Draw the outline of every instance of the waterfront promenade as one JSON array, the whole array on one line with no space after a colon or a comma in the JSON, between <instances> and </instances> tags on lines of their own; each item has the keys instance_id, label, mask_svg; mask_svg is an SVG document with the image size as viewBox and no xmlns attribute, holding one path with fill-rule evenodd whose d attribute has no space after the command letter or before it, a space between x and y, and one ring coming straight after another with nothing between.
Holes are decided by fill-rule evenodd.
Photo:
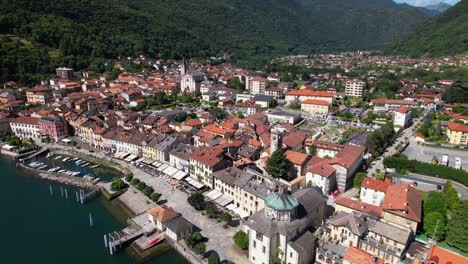
<instances>
[{"instance_id":1,"label":"waterfront promenade","mask_svg":"<svg viewBox=\"0 0 468 264\"><path fill-rule=\"evenodd\" d=\"M210 219L196 210L187 203L187 194L174 188L165 182L161 177L153 176L138 168L124 161L116 159L106 156L103 152L96 150L92 153L83 148L79 149L74 147L54 144L40 143L41 147L60 149L68 151L72 154L74 152L89 156L94 156L101 159L113 162L124 168L126 168L137 178L154 188L155 191L162 194L160 201L166 201L165 204L172 207L200 229L203 236L208 238L207 247L207 252L214 250L219 254L221 259L227 259L239 264L248 262L247 257L239 253L233 242L232 238L236 232L240 230L241 226L224 228L224 223L219 222L215 219ZM147 207L146 200L144 205L140 204L144 201L140 198L133 199L129 197L125 197L125 201L132 201L128 204L124 205L136 213L141 213L142 209ZM135 193L130 189L125 195L130 196ZM88 145L87 149L92 149ZM140 196L139 193L134 195Z\"/></svg>"}]
</instances>

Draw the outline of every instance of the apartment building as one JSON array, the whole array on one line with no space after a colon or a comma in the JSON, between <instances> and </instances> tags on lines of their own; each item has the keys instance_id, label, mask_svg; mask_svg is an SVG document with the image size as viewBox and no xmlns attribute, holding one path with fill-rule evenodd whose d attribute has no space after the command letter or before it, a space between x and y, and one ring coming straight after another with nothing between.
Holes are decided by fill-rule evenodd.
<instances>
[{"instance_id":1,"label":"apartment building","mask_svg":"<svg viewBox=\"0 0 468 264\"><path fill-rule=\"evenodd\" d=\"M357 79L352 79L354 80L348 80L345 84L345 96L350 97L358 98L362 98L364 92L365 82L361 80Z\"/></svg>"}]
</instances>

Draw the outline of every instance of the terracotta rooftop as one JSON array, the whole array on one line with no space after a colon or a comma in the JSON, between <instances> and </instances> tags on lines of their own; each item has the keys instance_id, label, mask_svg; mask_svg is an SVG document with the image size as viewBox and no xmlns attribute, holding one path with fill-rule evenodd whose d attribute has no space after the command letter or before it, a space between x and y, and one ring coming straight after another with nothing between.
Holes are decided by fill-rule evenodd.
<instances>
[{"instance_id":1,"label":"terracotta rooftop","mask_svg":"<svg viewBox=\"0 0 468 264\"><path fill-rule=\"evenodd\" d=\"M365 178L362 183L361 187L378 191L382 192L386 192L387 188L391 185L391 182L389 178L387 178L383 181L377 179L369 178Z\"/></svg>"},{"instance_id":2,"label":"terracotta rooftop","mask_svg":"<svg viewBox=\"0 0 468 264\"><path fill-rule=\"evenodd\" d=\"M454 131L458 131L468 133L468 126L463 124L455 123L448 123L447 127L448 127L449 130Z\"/></svg>"},{"instance_id":3,"label":"terracotta rooftop","mask_svg":"<svg viewBox=\"0 0 468 264\"><path fill-rule=\"evenodd\" d=\"M287 150L285 153L286 158L292 163L296 165L303 165L308 161L309 157L309 155L295 151Z\"/></svg>"},{"instance_id":4,"label":"terracotta rooftop","mask_svg":"<svg viewBox=\"0 0 468 264\"><path fill-rule=\"evenodd\" d=\"M430 250L428 254L428 260L427 258L428 263L432 263L433 262L437 264L449 264L468 263L468 258L466 258L453 252L443 248L436 246L433 245L430 249Z\"/></svg>"},{"instance_id":5,"label":"terracotta rooftop","mask_svg":"<svg viewBox=\"0 0 468 264\"><path fill-rule=\"evenodd\" d=\"M388 186L382 205L383 210L388 212L417 222L421 222L421 218L422 200L420 192L408 184L404 184L400 185L394 185Z\"/></svg>"},{"instance_id":6,"label":"terracotta rooftop","mask_svg":"<svg viewBox=\"0 0 468 264\"><path fill-rule=\"evenodd\" d=\"M410 111L409 108L405 107L401 107L397 109L396 108L395 112L400 112L398 113L404 114L408 113Z\"/></svg>"},{"instance_id":7,"label":"terracotta rooftop","mask_svg":"<svg viewBox=\"0 0 468 264\"><path fill-rule=\"evenodd\" d=\"M379 206L371 205L373 204L368 204L363 202L358 199L352 198L342 197L338 197L335 202L338 205L352 209L356 211L362 212L368 214L376 216L381 217L383 213L383 209Z\"/></svg>"},{"instance_id":8,"label":"terracotta rooftop","mask_svg":"<svg viewBox=\"0 0 468 264\"><path fill-rule=\"evenodd\" d=\"M160 222L164 222L173 218L177 216L178 215L176 211L174 211L174 209L166 205L161 205L147 210L147 213L153 216L156 221Z\"/></svg>"},{"instance_id":9,"label":"terracotta rooftop","mask_svg":"<svg viewBox=\"0 0 468 264\"><path fill-rule=\"evenodd\" d=\"M32 117L26 116L22 117L19 117L12 120L11 123L29 124L30 125L38 125L39 118Z\"/></svg>"},{"instance_id":10,"label":"terracotta rooftop","mask_svg":"<svg viewBox=\"0 0 468 264\"><path fill-rule=\"evenodd\" d=\"M331 103L327 101L323 100L312 99L308 99L306 100L301 103L306 104L320 105L327 106L331 105Z\"/></svg>"},{"instance_id":11,"label":"terracotta rooftop","mask_svg":"<svg viewBox=\"0 0 468 264\"><path fill-rule=\"evenodd\" d=\"M317 91L312 90L308 89L304 89L302 90L294 90L287 93L287 95L304 96L308 96L325 97L333 97L333 95L331 92Z\"/></svg>"},{"instance_id":12,"label":"terracotta rooftop","mask_svg":"<svg viewBox=\"0 0 468 264\"><path fill-rule=\"evenodd\" d=\"M309 167L307 171L314 174L317 174L323 177L329 177L335 173L336 169L332 166L328 164L328 160L326 159L314 156L311 159L308 163Z\"/></svg>"},{"instance_id":13,"label":"terracotta rooftop","mask_svg":"<svg viewBox=\"0 0 468 264\"><path fill-rule=\"evenodd\" d=\"M384 262L383 260L379 258L375 259L371 254L363 250L356 247L349 247L349 248L344 256L344 260L351 264L383 264Z\"/></svg>"}]
</instances>

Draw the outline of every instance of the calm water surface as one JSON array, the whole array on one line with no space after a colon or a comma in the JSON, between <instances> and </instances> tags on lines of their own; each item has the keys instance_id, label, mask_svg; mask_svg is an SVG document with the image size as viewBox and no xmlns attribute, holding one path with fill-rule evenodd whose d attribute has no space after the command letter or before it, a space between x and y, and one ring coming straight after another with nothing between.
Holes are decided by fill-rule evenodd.
<instances>
[{"instance_id":1,"label":"calm water surface","mask_svg":"<svg viewBox=\"0 0 468 264\"><path fill-rule=\"evenodd\" d=\"M127 263L135 263L134 258L122 250L114 256L110 256L103 243L103 234L125 227L122 216L119 222L118 212L111 213L109 204L101 197L92 200L83 205L77 203L75 196L76 189L68 186L62 186L68 193L68 200L60 194L62 185L50 183L28 175L16 169L15 162L0 155L0 176L2 187L0 191L0 245L1 263L14 263L18 264L29 263L60 264L65 263L70 264L97 263L101 264L110 263L114 264ZM167 249L146 263L186 263L186 261L172 249ZM94 227L90 228L89 213L93 216ZM50 185L53 189L53 195L50 194Z\"/></svg>"}]
</instances>

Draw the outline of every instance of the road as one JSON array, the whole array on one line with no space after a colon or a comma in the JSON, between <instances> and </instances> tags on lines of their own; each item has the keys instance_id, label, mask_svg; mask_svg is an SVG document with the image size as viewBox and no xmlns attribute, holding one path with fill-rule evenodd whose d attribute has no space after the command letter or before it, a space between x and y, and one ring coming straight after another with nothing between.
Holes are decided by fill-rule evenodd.
<instances>
[{"instance_id":1,"label":"road","mask_svg":"<svg viewBox=\"0 0 468 264\"><path fill-rule=\"evenodd\" d=\"M415 129L421 123L425 115L422 115L422 116L416 119L411 126L403 130L403 131L400 135L390 147L388 147L381 157L380 157L373 162L372 161L372 166L368 169L367 174L368 172L368 177L376 177L378 173L377 174L377 170L382 171L384 171L383 159L386 157L389 157L394 155L400 152L396 150L396 147L401 143L402 145L406 144L411 137L412 139L413 129Z\"/></svg>"},{"instance_id":2,"label":"road","mask_svg":"<svg viewBox=\"0 0 468 264\"><path fill-rule=\"evenodd\" d=\"M446 183L447 179L438 178L429 176L410 173L410 175L406 175L392 174L394 182L409 183L413 185L416 189L427 192L430 191L439 191L442 189L438 189L437 186L442 186ZM456 182L452 181L452 185L457 191L460 195L461 199L468 200L468 187ZM416 181L417 185L414 184Z\"/></svg>"},{"instance_id":3,"label":"road","mask_svg":"<svg viewBox=\"0 0 468 264\"><path fill-rule=\"evenodd\" d=\"M410 159L414 159L422 162L431 163L433 156L435 156L441 161L443 155L449 155L449 162L448 166L453 167L455 166L455 157L460 157L462 161L462 169L468 172L468 151L439 148L421 145L418 145L416 141L411 138L410 143L403 153Z\"/></svg>"}]
</instances>

